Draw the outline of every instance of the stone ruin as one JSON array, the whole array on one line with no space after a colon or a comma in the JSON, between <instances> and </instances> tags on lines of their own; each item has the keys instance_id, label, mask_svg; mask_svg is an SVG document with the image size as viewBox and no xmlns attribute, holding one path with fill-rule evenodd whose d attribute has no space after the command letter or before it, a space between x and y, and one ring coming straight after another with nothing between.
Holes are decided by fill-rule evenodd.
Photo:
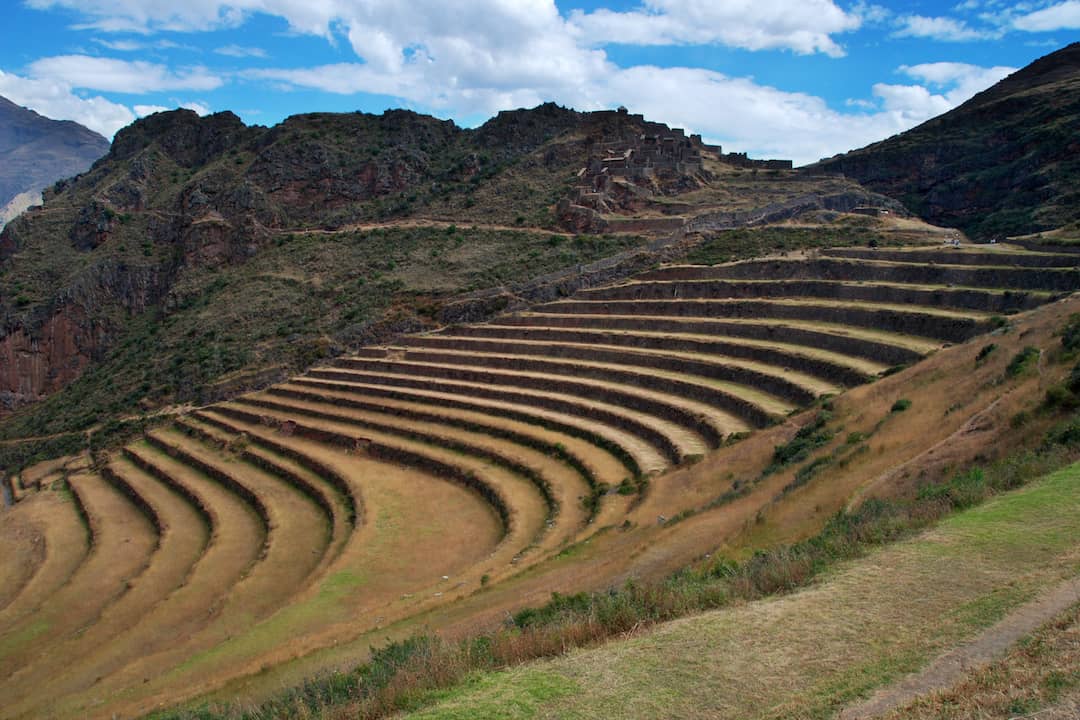
<instances>
[{"instance_id":1,"label":"stone ruin","mask_svg":"<svg viewBox=\"0 0 1080 720\"><path fill-rule=\"evenodd\" d=\"M793 170L791 160L760 160L748 158L746 153L724 154L720 145L705 144L699 134L687 135L683 129L645 120L642 114L631 114L623 106L614 111L600 111L589 114L593 124L593 135L586 164L577 174L577 182L570 195L557 205L557 212L563 225L579 231L604 231L607 224L598 215L615 212L617 208L630 209L651 194L677 193L698 186L708 173L704 167L704 154L712 155L722 162L742 168L774 170Z\"/></svg>"}]
</instances>

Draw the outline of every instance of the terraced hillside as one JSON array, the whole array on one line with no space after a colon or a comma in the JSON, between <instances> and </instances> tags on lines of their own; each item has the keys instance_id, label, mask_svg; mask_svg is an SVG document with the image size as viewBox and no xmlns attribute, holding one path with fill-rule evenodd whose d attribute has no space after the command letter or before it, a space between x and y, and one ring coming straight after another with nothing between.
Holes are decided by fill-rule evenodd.
<instances>
[{"instance_id":1,"label":"terraced hillside","mask_svg":"<svg viewBox=\"0 0 1080 720\"><path fill-rule=\"evenodd\" d=\"M714 266L669 266L491 321L403 337L391 346L370 347L267 389L193 411L66 475L63 492L17 490L20 500L5 518L0 577L13 579L0 588L0 717L103 717L139 713L292 663L332 664L335 649L383 628L400 635L438 613L458 624L528 602L525 586L540 593L581 547L614 528L633 533L668 522L651 514L650 494L678 494L712 482L691 467L704 455L787 420L805 408L1005 324L1005 315L1027 311L1080 288L1078 257L983 246L978 249L833 250ZM580 583L593 586L617 579L626 567L616 557ZM746 439L748 457L763 448ZM718 541L699 537L706 552Z\"/></svg>"}]
</instances>

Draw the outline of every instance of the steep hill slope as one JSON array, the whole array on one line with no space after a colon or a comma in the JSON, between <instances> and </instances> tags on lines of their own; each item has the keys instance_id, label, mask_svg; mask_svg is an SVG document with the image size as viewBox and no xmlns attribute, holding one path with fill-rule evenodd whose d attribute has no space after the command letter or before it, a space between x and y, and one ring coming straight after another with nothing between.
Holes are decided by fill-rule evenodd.
<instances>
[{"instance_id":1,"label":"steep hill slope","mask_svg":"<svg viewBox=\"0 0 1080 720\"><path fill-rule=\"evenodd\" d=\"M102 136L74 122L51 120L0 96L0 214L0 227L28 206L30 201L13 202L18 196L27 194L31 197L58 180L75 175L88 169L93 162L103 156L109 150L109 142Z\"/></svg>"},{"instance_id":2,"label":"steep hill slope","mask_svg":"<svg viewBox=\"0 0 1080 720\"><path fill-rule=\"evenodd\" d=\"M1080 43L1074 43L1031 64L954 109L911 130L875 144L810 166L809 171L841 172L870 188L902 201L912 212L935 224L956 227L977 238L1027 234L1062 227L1080 221L1080 49Z\"/></svg>"},{"instance_id":3,"label":"steep hill slope","mask_svg":"<svg viewBox=\"0 0 1080 720\"><path fill-rule=\"evenodd\" d=\"M267 382L355 344L456 319L477 319L521 300L575 289L581 265L668 238L676 244L733 227L800 216L818 222L858 205L891 205L847 180L811 178L723 154L694 137L624 112L582 113L548 104L529 110L503 112L475 130L407 111L297 115L272 128L248 127L230 112L202 118L183 110L152 115L119 132L108 155L85 174L48 190L44 207L23 215L0 234L0 412L64 393L0 425L0 437L24 437L85 429L113 418L192 401L203 402ZM629 174L592 193L579 185L609 152L632 152L648 136L694 159L683 167L656 149ZM609 261L600 279L624 276L665 256L659 241L651 256ZM867 242L867 217L837 226L846 241ZM526 288L522 283L553 272L564 273ZM492 292L457 303L459 294L484 290Z\"/></svg>"}]
</instances>

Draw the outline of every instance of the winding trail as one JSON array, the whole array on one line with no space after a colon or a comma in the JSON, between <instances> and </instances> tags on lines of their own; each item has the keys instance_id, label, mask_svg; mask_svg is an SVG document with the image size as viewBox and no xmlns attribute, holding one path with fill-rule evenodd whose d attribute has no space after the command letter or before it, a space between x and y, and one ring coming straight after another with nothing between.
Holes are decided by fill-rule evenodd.
<instances>
[{"instance_id":1,"label":"winding trail","mask_svg":"<svg viewBox=\"0 0 1080 720\"><path fill-rule=\"evenodd\" d=\"M893 684L881 688L868 699L841 712L839 720L868 720L904 706L924 695L951 687L968 671L1003 657L1014 644L1080 601L1080 575L1064 582L1014 611L967 643L940 656L919 672L908 676Z\"/></svg>"}]
</instances>

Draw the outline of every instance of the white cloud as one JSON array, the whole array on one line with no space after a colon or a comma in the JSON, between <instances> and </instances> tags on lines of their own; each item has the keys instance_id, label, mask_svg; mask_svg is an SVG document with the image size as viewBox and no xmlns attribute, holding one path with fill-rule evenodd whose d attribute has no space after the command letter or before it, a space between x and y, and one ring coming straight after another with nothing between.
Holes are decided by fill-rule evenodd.
<instances>
[{"instance_id":1,"label":"white cloud","mask_svg":"<svg viewBox=\"0 0 1080 720\"><path fill-rule=\"evenodd\" d=\"M138 117L145 117L157 113L164 112L174 109L169 107L158 105L134 105L133 110ZM208 115L211 111L207 104L196 102L185 102L183 103L178 103L176 107L192 110L200 116Z\"/></svg>"},{"instance_id":2,"label":"white cloud","mask_svg":"<svg viewBox=\"0 0 1080 720\"><path fill-rule=\"evenodd\" d=\"M719 44L751 50L789 49L802 54L822 52L832 56L842 56L844 51L830 36L858 29L862 16L859 12L847 13L830 0L805 0L796 4L780 0L760 0L751 3L744 0L645 0L641 9L625 12L602 9L591 12L573 11L569 22L578 29L586 41L593 44L622 43L638 45L699 44ZM880 16L880 7L863 5L859 9L872 17Z\"/></svg>"},{"instance_id":3,"label":"white cloud","mask_svg":"<svg viewBox=\"0 0 1080 720\"><path fill-rule=\"evenodd\" d=\"M188 0L179 3L172 0L27 0L35 8L66 7L91 18L87 26L107 31L150 32L157 30L194 31L239 26L249 15L260 12L283 17L296 32L331 37L331 28L340 25L351 35L369 30L398 37L411 26L439 32L440 26L462 27L460 20L468 18L475 24L473 30L482 33L504 32L510 42L521 39L513 32L533 19L545 25L559 16L553 0L487 0L465 3L419 0L405 4L397 0ZM639 9L628 12L599 11L573 14L572 25L593 43L617 42L631 36L649 44L690 43L719 43L752 50L786 48L801 53L823 52L835 56L843 51L830 36L859 28L861 9L873 17L883 9L861 3L849 14L830 0L805 0L797 4L782 0L645 0ZM385 45L382 39L374 39L375 45ZM466 32L461 39L467 39L475 32ZM500 29L500 20L508 22Z\"/></svg>"},{"instance_id":4,"label":"white cloud","mask_svg":"<svg viewBox=\"0 0 1080 720\"><path fill-rule=\"evenodd\" d=\"M75 121L109 138L118 130L135 120L135 115L126 106L112 102L101 97L83 98L74 94L70 85L58 80L27 78L0 71L0 94L18 104L29 107L43 115L55 119Z\"/></svg>"},{"instance_id":5,"label":"white cloud","mask_svg":"<svg viewBox=\"0 0 1080 720\"><path fill-rule=\"evenodd\" d=\"M134 94L167 90L213 90L223 85L223 80L200 67L186 69L180 72L175 72L162 65L143 61L128 61L79 55L68 55L43 58L30 64L28 70L33 77L63 82L72 87L111 92L130 93Z\"/></svg>"},{"instance_id":6,"label":"white cloud","mask_svg":"<svg viewBox=\"0 0 1080 720\"><path fill-rule=\"evenodd\" d=\"M1080 0L1068 0L1040 10L1016 17L1013 22L1014 27L1020 30L1031 32L1047 32L1065 29L1080 29Z\"/></svg>"},{"instance_id":7,"label":"white cloud","mask_svg":"<svg viewBox=\"0 0 1080 720\"><path fill-rule=\"evenodd\" d=\"M192 110L193 111L200 116L205 116L210 114L211 110L207 104L194 101L189 101L178 104L180 108Z\"/></svg>"},{"instance_id":8,"label":"white cloud","mask_svg":"<svg viewBox=\"0 0 1080 720\"><path fill-rule=\"evenodd\" d=\"M1017 68L1005 66L996 66L987 68L964 63L952 62L940 62L906 66L901 66L899 70L911 77L938 87L948 88L945 98L954 106L960 104L976 94L998 82L1017 70Z\"/></svg>"},{"instance_id":9,"label":"white cloud","mask_svg":"<svg viewBox=\"0 0 1080 720\"><path fill-rule=\"evenodd\" d=\"M1000 31L994 30L982 30L971 28L965 21L944 17L930 17L915 15L900 17L900 26L893 34L897 37L910 37L929 38L942 41L959 42L985 39L1000 37Z\"/></svg>"},{"instance_id":10,"label":"white cloud","mask_svg":"<svg viewBox=\"0 0 1080 720\"><path fill-rule=\"evenodd\" d=\"M917 65L903 69L912 84L875 84L870 97L852 100L845 111L832 110L821 97L786 91L699 68L617 67L598 45L619 40L641 43L722 44L748 49L781 48L801 53L843 54L833 36L893 17L885 8L860 2L845 11L829 0L795 3L769 0L648 0L626 12L599 11L561 16L552 0L476 0L463 4L439 0L229 0L188 0L180 5L171 0L29 0L36 5L75 8L99 27L201 29L237 26L248 14L263 12L284 18L295 32L346 39L357 60L309 68L261 68L242 71L241 77L269 82L285 88L312 88L340 94L373 93L395 97L405 104L459 117L488 116L499 110L552 100L584 110L624 105L651 118L698 132L732 150L749 150L753 155L791 158L800 164L866 144L906 129L958 104L1008 69L938 64ZM80 59L46 66L52 79L75 87L174 90L210 90L222 81L201 67L177 72L161 66L108 60L98 68ZM931 19L924 29L950 30ZM952 26L953 34L975 30Z\"/></svg>"},{"instance_id":11,"label":"white cloud","mask_svg":"<svg viewBox=\"0 0 1080 720\"><path fill-rule=\"evenodd\" d=\"M267 52L261 48L255 47L248 47L233 44L220 47L215 49L214 52L221 55L239 58L253 57L256 58L267 58Z\"/></svg>"},{"instance_id":12,"label":"white cloud","mask_svg":"<svg viewBox=\"0 0 1080 720\"><path fill-rule=\"evenodd\" d=\"M158 105L142 105L138 104L133 106L133 110L138 117L145 117L156 113L168 111L170 108Z\"/></svg>"}]
</instances>

